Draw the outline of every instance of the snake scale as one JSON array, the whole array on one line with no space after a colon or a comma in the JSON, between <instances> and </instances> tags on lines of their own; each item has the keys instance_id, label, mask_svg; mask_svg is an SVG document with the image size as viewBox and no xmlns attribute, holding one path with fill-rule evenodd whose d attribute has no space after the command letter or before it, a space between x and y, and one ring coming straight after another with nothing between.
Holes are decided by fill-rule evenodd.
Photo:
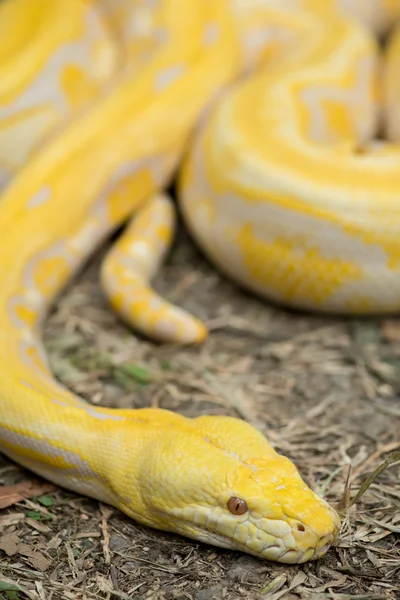
<instances>
[{"instance_id":1,"label":"snake scale","mask_svg":"<svg viewBox=\"0 0 400 600\"><path fill-rule=\"evenodd\" d=\"M174 206L165 191L177 173L177 195L183 218L196 241L219 269L255 294L308 310L358 314L394 312L400 308L400 127L399 94L400 38L396 24L400 18L399 0L93 0L1 0L0 15L0 449L5 455L50 481L112 505L143 524L219 546L286 563L299 563L322 557L336 538L341 521L333 508L306 486L292 462L277 453L259 431L237 418L201 416L192 420L162 409L115 410L89 405L56 382L48 366L41 342L41 326L50 305L95 248L123 223L126 227L101 266L101 284L112 308L135 329L158 341L200 343L208 332L195 317L168 303L153 290L150 283L172 240L175 224ZM388 42L382 51L377 38L387 33Z\"/></svg>"}]
</instances>

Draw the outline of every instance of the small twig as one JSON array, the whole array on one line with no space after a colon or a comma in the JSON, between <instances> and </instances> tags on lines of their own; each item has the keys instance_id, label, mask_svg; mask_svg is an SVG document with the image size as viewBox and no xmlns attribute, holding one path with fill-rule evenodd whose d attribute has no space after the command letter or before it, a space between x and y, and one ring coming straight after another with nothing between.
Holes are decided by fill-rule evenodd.
<instances>
[{"instance_id":1,"label":"small twig","mask_svg":"<svg viewBox=\"0 0 400 600\"><path fill-rule=\"evenodd\" d=\"M119 591L118 576L117 570L115 566L116 565L111 564L110 567L110 574L114 592L117 591Z\"/></svg>"},{"instance_id":2,"label":"small twig","mask_svg":"<svg viewBox=\"0 0 400 600\"><path fill-rule=\"evenodd\" d=\"M108 528L108 520L112 513L113 509L106 505L100 504L100 508L102 516L101 524L101 528L103 535L103 542L102 542L104 558L105 560L105 564L109 565L111 562L111 557L109 545L110 539Z\"/></svg>"}]
</instances>

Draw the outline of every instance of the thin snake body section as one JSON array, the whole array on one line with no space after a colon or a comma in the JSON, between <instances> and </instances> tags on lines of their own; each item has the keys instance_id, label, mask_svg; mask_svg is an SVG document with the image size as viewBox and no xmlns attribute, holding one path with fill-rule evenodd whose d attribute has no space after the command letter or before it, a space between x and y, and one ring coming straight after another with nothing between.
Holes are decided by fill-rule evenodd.
<instances>
[{"instance_id":1,"label":"thin snake body section","mask_svg":"<svg viewBox=\"0 0 400 600\"><path fill-rule=\"evenodd\" d=\"M257 293L299 306L347 312L389 311L399 307L399 194L400 188L396 73L400 46L396 32L384 60L383 98L377 92L377 46L371 32L384 32L400 15L399 2L344 0L273 0L112 0L9 0L0 3L0 234L0 448L7 456L55 483L114 505L139 522L204 542L291 564L322 557L336 537L340 523L335 511L306 486L292 462L275 452L263 435L245 422L227 417L186 418L162 409L114 410L90 405L53 380L41 343L41 326L49 305L97 246L117 228L133 218L102 264L101 283L112 306L131 326L160 341L200 342L208 333L201 322L156 294L149 284L171 242L175 221L173 205L164 191L181 163L179 197L185 220L202 247L226 273ZM385 112L388 144L371 144L381 114Z\"/></svg>"}]
</instances>

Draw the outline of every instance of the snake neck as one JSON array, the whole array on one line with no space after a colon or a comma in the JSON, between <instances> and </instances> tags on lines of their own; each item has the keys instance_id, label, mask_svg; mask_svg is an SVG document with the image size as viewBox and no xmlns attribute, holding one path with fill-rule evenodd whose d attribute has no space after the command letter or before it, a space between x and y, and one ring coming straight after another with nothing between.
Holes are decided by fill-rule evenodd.
<instances>
[{"instance_id":1,"label":"snake neck","mask_svg":"<svg viewBox=\"0 0 400 600\"><path fill-rule=\"evenodd\" d=\"M154 525L154 518L150 518L143 481L147 481L148 458L154 455L152 449L170 427L176 428L181 432L191 428L190 422L181 416L161 409L118 410L94 406L85 402L55 381L44 366L19 363L15 369L10 369L4 357L0 357L0 368L2 372L2 383L0 409L0 451L12 459L38 475L60 486L118 507L130 516ZM14 400L17 395L22 400L26 399L23 412Z\"/></svg>"}]
</instances>

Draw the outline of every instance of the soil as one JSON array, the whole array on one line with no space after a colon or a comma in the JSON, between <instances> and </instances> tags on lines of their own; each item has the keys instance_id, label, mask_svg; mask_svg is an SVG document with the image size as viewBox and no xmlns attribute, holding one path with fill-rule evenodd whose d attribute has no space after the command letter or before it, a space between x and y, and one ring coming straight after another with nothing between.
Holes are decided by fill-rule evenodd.
<instances>
[{"instance_id":1,"label":"soil","mask_svg":"<svg viewBox=\"0 0 400 600\"><path fill-rule=\"evenodd\" d=\"M299 566L281 565L226 551L141 526L114 509L36 480L27 472L4 458L0 465L0 501L11 485L36 486L32 493L22 493L0 514L0 596L12 600L23 598L82 600L122 598L136 600L302 599L363 600L400 598L400 508L399 460L382 472L355 505L349 506L364 480L400 446L400 321L395 319L342 319L307 315L282 309L245 293L210 266L183 232L154 284L165 296L201 317L211 329L209 339L200 347L159 346L135 335L111 313L98 284L99 254L61 298L46 324L45 341L54 374L69 388L95 404L122 407L161 406L192 417L203 413L242 417L263 430L277 450L292 458L308 484L330 502L345 507L340 539L322 560Z\"/></svg>"}]
</instances>

